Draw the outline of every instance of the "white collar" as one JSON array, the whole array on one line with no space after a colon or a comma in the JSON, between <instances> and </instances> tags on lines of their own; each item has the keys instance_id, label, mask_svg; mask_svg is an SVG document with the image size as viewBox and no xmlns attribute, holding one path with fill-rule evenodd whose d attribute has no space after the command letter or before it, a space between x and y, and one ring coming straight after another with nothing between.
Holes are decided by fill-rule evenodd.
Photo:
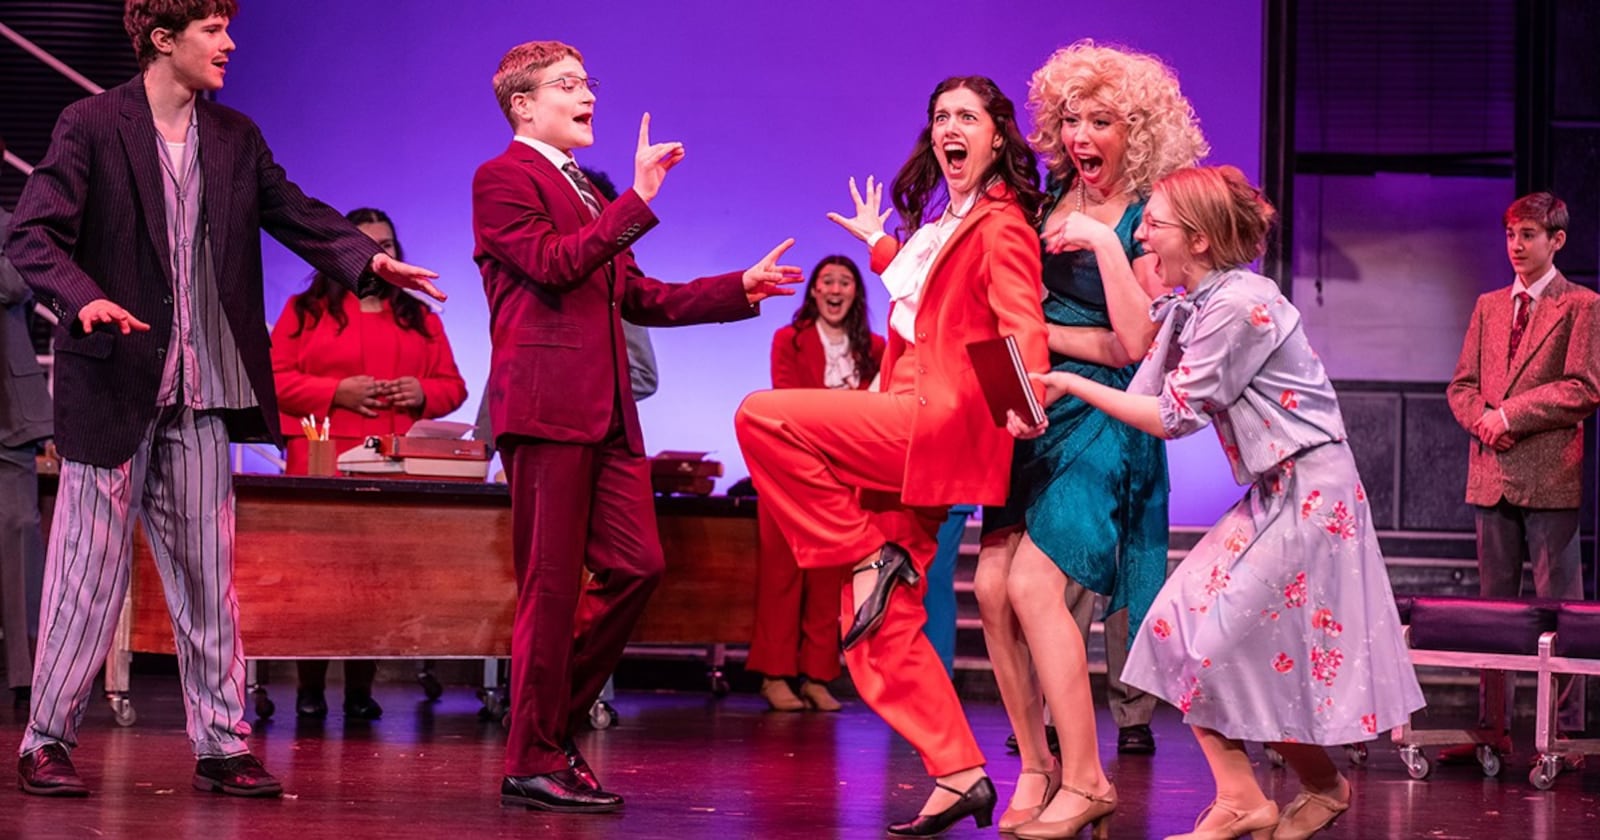
<instances>
[{"instance_id":1,"label":"white collar","mask_svg":"<svg viewBox=\"0 0 1600 840\"><path fill-rule=\"evenodd\" d=\"M1539 300L1557 274L1557 269L1553 266L1537 281L1530 286L1525 286L1521 277L1516 277L1513 284L1512 292L1513 300L1518 293L1527 292L1535 302Z\"/></svg>"},{"instance_id":2,"label":"white collar","mask_svg":"<svg viewBox=\"0 0 1600 840\"><path fill-rule=\"evenodd\" d=\"M575 163L575 159L570 153L564 152L544 141L521 135L515 135L513 139L530 147L539 152L559 170L568 163Z\"/></svg>"}]
</instances>

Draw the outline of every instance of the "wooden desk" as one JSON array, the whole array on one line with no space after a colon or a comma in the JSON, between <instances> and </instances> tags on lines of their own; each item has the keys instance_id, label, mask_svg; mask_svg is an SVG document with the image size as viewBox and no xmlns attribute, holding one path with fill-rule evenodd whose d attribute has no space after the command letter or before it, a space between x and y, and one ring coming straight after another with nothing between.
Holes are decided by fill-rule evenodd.
<instances>
[{"instance_id":1,"label":"wooden desk","mask_svg":"<svg viewBox=\"0 0 1600 840\"><path fill-rule=\"evenodd\" d=\"M466 658L507 657L515 594L510 544L511 516L508 489L500 485L404 480L237 475L236 580L245 652L251 658ZM667 563L666 575L635 632L635 642L655 644L747 643L753 628L757 528L754 499L657 497L658 527ZM135 543L130 651L172 652L172 632L160 581L142 536ZM41 477L42 504L53 500L55 477Z\"/></svg>"}]
</instances>

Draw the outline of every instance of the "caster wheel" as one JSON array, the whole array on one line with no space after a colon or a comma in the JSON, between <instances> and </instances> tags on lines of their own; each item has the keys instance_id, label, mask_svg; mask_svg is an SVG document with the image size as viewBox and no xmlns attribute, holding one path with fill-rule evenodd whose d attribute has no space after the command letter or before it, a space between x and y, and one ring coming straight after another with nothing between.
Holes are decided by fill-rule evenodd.
<instances>
[{"instance_id":1,"label":"caster wheel","mask_svg":"<svg viewBox=\"0 0 1600 840\"><path fill-rule=\"evenodd\" d=\"M1556 756L1541 755L1537 758L1533 767L1530 771L1529 778L1530 783L1538 790L1548 790L1552 788L1561 768L1561 759Z\"/></svg>"},{"instance_id":2,"label":"caster wheel","mask_svg":"<svg viewBox=\"0 0 1600 840\"><path fill-rule=\"evenodd\" d=\"M717 698L721 698L727 696L730 691L730 686L725 677L718 675L712 678L710 688L712 695Z\"/></svg>"},{"instance_id":3,"label":"caster wheel","mask_svg":"<svg viewBox=\"0 0 1600 840\"><path fill-rule=\"evenodd\" d=\"M605 730L615 725L618 718L616 710L608 702L601 700L594 703L591 707L589 713L589 719L592 726L597 730Z\"/></svg>"},{"instance_id":4,"label":"caster wheel","mask_svg":"<svg viewBox=\"0 0 1600 840\"><path fill-rule=\"evenodd\" d=\"M1270 763L1275 768L1281 768L1285 766L1286 762L1283 756L1273 748L1267 747L1265 750L1266 757Z\"/></svg>"},{"instance_id":5,"label":"caster wheel","mask_svg":"<svg viewBox=\"0 0 1600 840\"><path fill-rule=\"evenodd\" d=\"M1427 759L1427 755L1422 755L1422 750L1412 748L1410 752L1402 752L1400 758L1405 764L1405 771L1414 779L1426 779L1428 774L1434 772L1434 765Z\"/></svg>"},{"instance_id":6,"label":"caster wheel","mask_svg":"<svg viewBox=\"0 0 1600 840\"><path fill-rule=\"evenodd\" d=\"M478 716L483 720L487 721L500 719L508 714L508 704L498 693L486 690L480 690L477 695L483 704Z\"/></svg>"},{"instance_id":7,"label":"caster wheel","mask_svg":"<svg viewBox=\"0 0 1600 840\"><path fill-rule=\"evenodd\" d=\"M116 697L111 699L110 703L115 723L123 727L129 727L135 724L137 720L137 714L131 700L126 697Z\"/></svg>"},{"instance_id":8,"label":"caster wheel","mask_svg":"<svg viewBox=\"0 0 1600 840\"><path fill-rule=\"evenodd\" d=\"M426 698L431 701L435 701L441 698L443 691L443 687L435 676L430 673L425 672L418 675L417 679L419 684L422 688Z\"/></svg>"},{"instance_id":9,"label":"caster wheel","mask_svg":"<svg viewBox=\"0 0 1600 840\"><path fill-rule=\"evenodd\" d=\"M264 693L259 693L254 700L254 707L257 717L261 719L271 719L275 713L275 703Z\"/></svg>"},{"instance_id":10,"label":"caster wheel","mask_svg":"<svg viewBox=\"0 0 1600 840\"><path fill-rule=\"evenodd\" d=\"M1351 765L1358 767L1367 765L1369 755L1369 751L1366 744L1354 744L1346 746L1347 757Z\"/></svg>"},{"instance_id":11,"label":"caster wheel","mask_svg":"<svg viewBox=\"0 0 1600 840\"><path fill-rule=\"evenodd\" d=\"M1477 749L1477 758L1485 777L1497 777L1502 768L1502 762L1500 756L1490 747L1486 745L1480 745Z\"/></svg>"}]
</instances>

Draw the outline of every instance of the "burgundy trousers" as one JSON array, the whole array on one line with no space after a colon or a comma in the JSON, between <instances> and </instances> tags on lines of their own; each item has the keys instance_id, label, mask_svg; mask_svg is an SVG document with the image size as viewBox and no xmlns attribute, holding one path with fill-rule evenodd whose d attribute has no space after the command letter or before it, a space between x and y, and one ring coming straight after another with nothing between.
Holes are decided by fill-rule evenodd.
<instances>
[{"instance_id":1,"label":"burgundy trousers","mask_svg":"<svg viewBox=\"0 0 1600 840\"><path fill-rule=\"evenodd\" d=\"M502 454L512 498L514 560L518 589L512 632L510 729L505 762L505 775L537 775L567 768L561 743L585 717L615 667L664 569L647 460L629 452L620 429L601 444L574 444L532 440L504 440Z\"/></svg>"}]
</instances>

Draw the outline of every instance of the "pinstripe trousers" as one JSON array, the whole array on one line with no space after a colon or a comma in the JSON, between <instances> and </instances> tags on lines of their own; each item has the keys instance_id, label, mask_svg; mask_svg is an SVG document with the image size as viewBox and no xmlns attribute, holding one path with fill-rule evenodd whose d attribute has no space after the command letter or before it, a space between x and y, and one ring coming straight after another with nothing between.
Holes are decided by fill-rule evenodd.
<instances>
[{"instance_id":1,"label":"pinstripe trousers","mask_svg":"<svg viewBox=\"0 0 1600 840\"><path fill-rule=\"evenodd\" d=\"M65 460L48 547L30 723L19 751L22 755L54 742L73 748L94 678L107 656L130 579L135 519L142 523L166 594L176 643L189 736L197 757L221 757L249 752L243 740L251 731L244 719L245 669L233 582L235 506L226 430L221 417L180 407L162 408L132 459L111 469Z\"/></svg>"}]
</instances>

